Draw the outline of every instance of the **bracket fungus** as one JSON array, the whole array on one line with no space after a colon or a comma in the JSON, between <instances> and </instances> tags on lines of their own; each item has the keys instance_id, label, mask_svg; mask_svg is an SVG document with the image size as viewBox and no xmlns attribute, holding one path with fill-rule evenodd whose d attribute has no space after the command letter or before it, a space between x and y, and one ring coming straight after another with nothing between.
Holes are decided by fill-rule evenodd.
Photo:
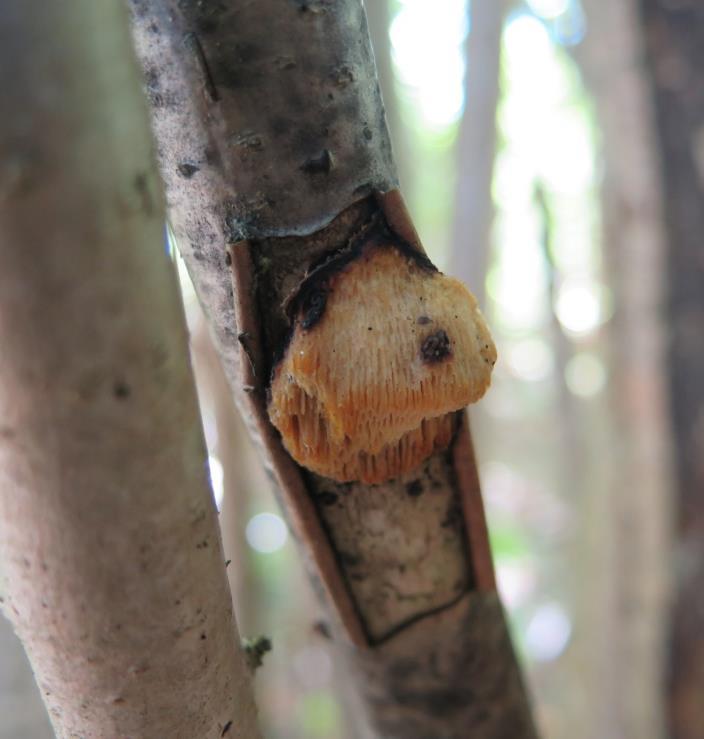
<instances>
[{"instance_id":1,"label":"bracket fungus","mask_svg":"<svg viewBox=\"0 0 704 739\"><path fill-rule=\"evenodd\" d=\"M496 357L495 346L474 297L462 283L437 271L425 256L388 238L366 243L353 254L334 259L310 273L293 300L293 330L283 356L273 371L268 410L288 452L301 466L338 481L384 482L413 469L434 452L449 445L454 431L454 412L479 399L487 390Z\"/></svg>"}]
</instances>

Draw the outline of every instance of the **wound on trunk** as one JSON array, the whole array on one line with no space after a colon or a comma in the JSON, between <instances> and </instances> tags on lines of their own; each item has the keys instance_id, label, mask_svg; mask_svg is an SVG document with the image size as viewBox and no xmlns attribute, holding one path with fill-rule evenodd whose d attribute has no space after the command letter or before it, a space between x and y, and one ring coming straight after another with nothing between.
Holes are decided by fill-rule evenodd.
<instances>
[{"instance_id":1,"label":"wound on trunk","mask_svg":"<svg viewBox=\"0 0 704 739\"><path fill-rule=\"evenodd\" d=\"M453 434L453 412L479 399L488 387L497 352L474 297L460 282L433 269L395 243L383 243L377 239L360 249L352 260L341 260L338 268L324 270L319 284L306 284L303 297L295 306L292 335L282 358L273 370L268 414L292 457L301 465L333 480L380 483L412 470L436 450L448 446Z\"/></svg>"}]
</instances>

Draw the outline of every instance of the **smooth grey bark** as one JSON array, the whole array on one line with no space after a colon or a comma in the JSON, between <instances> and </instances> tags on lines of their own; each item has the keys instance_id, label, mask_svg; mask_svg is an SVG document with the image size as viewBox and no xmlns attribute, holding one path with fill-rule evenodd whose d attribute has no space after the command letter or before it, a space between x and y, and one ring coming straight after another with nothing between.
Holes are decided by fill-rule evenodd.
<instances>
[{"instance_id":1,"label":"smooth grey bark","mask_svg":"<svg viewBox=\"0 0 704 739\"><path fill-rule=\"evenodd\" d=\"M0 37L0 344L0 593L3 609L26 648L57 737L184 737L258 737L249 674L241 652L229 594L190 365L182 305L173 266L164 249L164 204L152 148L147 111L131 44L126 12L119 0L34 3L12 0L3 4Z\"/></svg>"},{"instance_id":2,"label":"smooth grey bark","mask_svg":"<svg viewBox=\"0 0 704 739\"><path fill-rule=\"evenodd\" d=\"M413 475L378 486L345 485L308 473L290 460L266 413L266 389L270 368L288 328L282 305L316 259L346 245L362 225L380 216L419 248L405 212L393 195L377 197L396 188L396 178L360 0L202 4L172 0L132 0L134 33L149 95L173 229L211 327L230 384L281 496L283 508L317 590L327 603L337 646L357 668L355 680L362 708L380 736L389 737L534 737L534 728L495 589L470 439L458 416L458 436L452 448L431 458ZM379 537L367 524L370 515L381 530L395 531L395 540ZM428 540L426 556L417 557L418 541ZM457 577L439 577L445 571L457 571Z\"/></svg>"}]
</instances>

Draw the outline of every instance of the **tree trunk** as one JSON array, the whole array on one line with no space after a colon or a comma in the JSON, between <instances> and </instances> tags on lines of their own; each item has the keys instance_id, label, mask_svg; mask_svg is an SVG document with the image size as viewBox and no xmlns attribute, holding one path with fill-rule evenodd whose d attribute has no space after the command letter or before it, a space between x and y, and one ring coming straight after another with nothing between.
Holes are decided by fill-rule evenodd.
<instances>
[{"instance_id":1,"label":"tree trunk","mask_svg":"<svg viewBox=\"0 0 704 739\"><path fill-rule=\"evenodd\" d=\"M452 246L452 272L466 282L472 285L481 306L484 306L485 282L489 258L491 229L494 213L492 197L492 185L496 147L496 113L499 95L501 39L506 6L505 0L473 0L470 4L470 28L466 43L465 104L457 145L457 160L458 164Z\"/></svg>"},{"instance_id":2,"label":"tree trunk","mask_svg":"<svg viewBox=\"0 0 704 739\"><path fill-rule=\"evenodd\" d=\"M265 392L275 352L289 330L283 304L314 262L344 244L368 222L380 219L417 249L417 239L396 192L396 178L360 0L276 2L208 5L161 0L132 0L135 37L146 78L172 219L178 243L211 325L228 378L279 490L285 511L318 591L328 604L338 644L360 671L358 689L375 730L385 737L534 737L534 729L495 588L469 433L463 425L449 451L436 453L415 472L381 485L338 483L301 469L286 453L267 416ZM227 262L234 274L234 299Z\"/></svg>"},{"instance_id":3,"label":"tree trunk","mask_svg":"<svg viewBox=\"0 0 704 739\"><path fill-rule=\"evenodd\" d=\"M2 603L28 654L58 737L257 737L254 704L232 612L188 354L182 307L173 269L163 247L164 207L152 151L148 121L122 4L116 0L36 3L4 2L0 39L0 87L4 114L0 123L0 549L3 566Z\"/></svg>"},{"instance_id":4,"label":"tree trunk","mask_svg":"<svg viewBox=\"0 0 704 739\"><path fill-rule=\"evenodd\" d=\"M367 0L364 5L369 27L370 38L373 50L375 65L384 106L385 116L394 155L394 160L401 188L405 193L413 189L414 171L408 138L408 131L401 114L395 80L391 41L389 33L392 0Z\"/></svg>"},{"instance_id":5,"label":"tree trunk","mask_svg":"<svg viewBox=\"0 0 704 739\"><path fill-rule=\"evenodd\" d=\"M701 428L704 417L704 352L701 339L704 328L704 253L701 242L704 229L704 91L700 82L704 73L704 7L694 2L666 3L642 0L641 4L653 99L655 104L662 176L664 185L668 267L667 317L669 328L669 353L670 399L678 486L674 560L675 582L674 602L670 618L668 681L670 733L674 739L693 739L704 735L704 519L704 435Z\"/></svg>"},{"instance_id":6,"label":"tree trunk","mask_svg":"<svg viewBox=\"0 0 704 739\"><path fill-rule=\"evenodd\" d=\"M207 323L200 310L195 326L191 325L191 352L201 412L205 409L212 414L217 434L217 442L213 451L222 465L223 475L223 496L219 517L219 521L226 561L231 561L227 568L228 581L235 605L237 621L242 634L252 636L259 620L255 608L257 601L256 592L257 582L251 570L250 551L245 538L245 531L253 490L267 481L259 466L243 423L233 402L232 395L217 354L214 348Z\"/></svg>"},{"instance_id":7,"label":"tree trunk","mask_svg":"<svg viewBox=\"0 0 704 739\"><path fill-rule=\"evenodd\" d=\"M590 665L596 731L600 736L629 739L657 739L664 735L664 671L663 648L668 588L671 478L665 380L665 326L663 322L665 245L660 172L656 152L654 112L642 61L644 48L636 0L621 0L609 3L592 0L584 3L590 32L577 52L587 87L594 96L602 143L603 173L601 196L606 273L614 296L614 316L607 329L610 382L609 408L612 451L604 460L612 480L599 514L609 525L600 527L596 550L600 584L592 594L594 602L585 604L594 627Z\"/></svg>"}]
</instances>

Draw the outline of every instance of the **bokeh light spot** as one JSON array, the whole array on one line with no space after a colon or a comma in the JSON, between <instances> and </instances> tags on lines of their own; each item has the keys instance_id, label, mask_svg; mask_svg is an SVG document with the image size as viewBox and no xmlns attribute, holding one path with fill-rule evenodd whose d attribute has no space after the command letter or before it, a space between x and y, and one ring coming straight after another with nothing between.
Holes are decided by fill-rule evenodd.
<instances>
[{"instance_id":1,"label":"bokeh light spot","mask_svg":"<svg viewBox=\"0 0 704 739\"><path fill-rule=\"evenodd\" d=\"M525 635L525 645L530 657L537 661L546 662L554 660L563 653L569 642L572 631L572 626L568 615L562 605L556 602L550 602L542 605L537 609L528 624Z\"/></svg>"},{"instance_id":2,"label":"bokeh light spot","mask_svg":"<svg viewBox=\"0 0 704 739\"><path fill-rule=\"evenodd\" d=\"M247 541L254 550L261 553L272 553L278 551L286 544L288 533L286 525L280 516L269 512L263 512L253 516L247 524L245 532Z\"/></svg>"}]
</instances>

